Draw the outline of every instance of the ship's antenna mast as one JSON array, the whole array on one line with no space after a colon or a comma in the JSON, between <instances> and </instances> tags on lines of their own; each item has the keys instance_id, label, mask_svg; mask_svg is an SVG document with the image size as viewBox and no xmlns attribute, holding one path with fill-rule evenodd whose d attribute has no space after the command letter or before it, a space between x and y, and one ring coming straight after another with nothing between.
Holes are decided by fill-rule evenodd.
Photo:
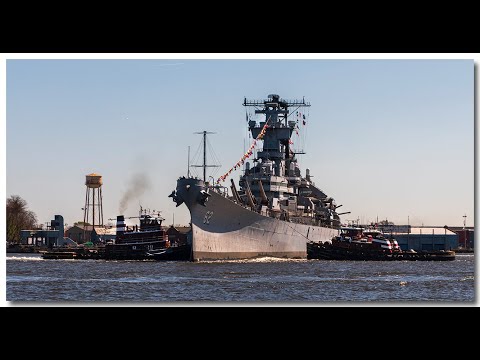
<instances>
[{"instance_id":1,"label":"ship's antenna mast","mask_svg":"<svg viewBox=\"0 0 480 360\"><path fill-rule=\"evenodd\" d=\"M188 164L187 171L187 178L191 177L190 176L190 146L188 146L188 159L187 166Z\"/></svg>"},{"instance_id":2,"label":"ship's antenna mast","mask_svg":"<svg viewBox=\"0 0 480 360\"><path fill-rule=\"evenodd\" d=\"M213 132L204 131L200 132L195 132L195 134L203 134L203 165L191 165L194 167L203 167L203 181L206 182L206 168L209 167L219 167L219 165L207 165L206 162L206 135L209 134L216 134Z\"/></svg>"},{"instance_id":3,"label":"ship's antenna mast","mask_svg":"<svg viewBox=\"0 0 480 360\"><path fill-rule=\"evenodd\" d=\"M205 130L203 133L203 180L205 183L206 179L206 136L207 132Z\"/></svg>"}]
</instances>

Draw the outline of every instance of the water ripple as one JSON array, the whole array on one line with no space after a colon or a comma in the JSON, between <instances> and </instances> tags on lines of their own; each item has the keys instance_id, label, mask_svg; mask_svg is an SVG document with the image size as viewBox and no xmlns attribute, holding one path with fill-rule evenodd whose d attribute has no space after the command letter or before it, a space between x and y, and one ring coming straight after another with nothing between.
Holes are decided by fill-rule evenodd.
<instances>
[{"instance_id":1,"label":"water ripple","mask_svg":"<svg viewBox=\"0 0 480 360\"><path fill-rule=\"evenodd\" d=\"M22 301L78 301L95 302L115 301L159 303L181 302L192 303L220 302L235 303L241 302L256 303L287 302L291 303L376 302L394 303L433 302L457 302L474 303L474 257L470 255L459 257L461 261L443 262L423 262L407 261L385 262L296 260L270 257L246 260L229 260L193 263L189 262L116 261L74 260L42 260L38 254L7 254L6 300L15 302Z\"/></svg>"}]
</instances>

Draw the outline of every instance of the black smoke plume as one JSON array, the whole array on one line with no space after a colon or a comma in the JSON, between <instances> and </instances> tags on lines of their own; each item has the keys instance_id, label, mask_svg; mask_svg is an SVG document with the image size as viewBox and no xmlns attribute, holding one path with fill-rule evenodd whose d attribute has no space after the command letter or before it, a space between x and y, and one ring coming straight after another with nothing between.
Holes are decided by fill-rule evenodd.
<instances>
[{"instance_id":1,"label":"black smoke plume","mask_svg":"<svg viewBox=\"0 0 480 360\"><path fill-rule=\"evenodd\" d=\"M124 214L124 213L128 207L128 204L133 200L139 197L144 194L144 192L148 190L151 186L150 179L144 174L138 173L133 175L129 182L129 187L123 195L120 201L119 208L119 214Z\"/></svg>"}]
</instances>

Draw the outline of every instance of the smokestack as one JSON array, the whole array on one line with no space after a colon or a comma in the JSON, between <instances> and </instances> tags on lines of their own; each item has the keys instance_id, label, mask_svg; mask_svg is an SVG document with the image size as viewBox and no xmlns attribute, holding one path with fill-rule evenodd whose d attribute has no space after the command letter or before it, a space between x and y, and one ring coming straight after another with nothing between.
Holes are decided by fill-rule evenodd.
<instances>
[{"instance_id":1,"label":"smokestack","mask_svg":"<svg viewBox=\"0 0 480 360\"><path fill-rule=\"evenodd\" d=\"M119 215L117 216L116 229L116 233L117 235L122 234L126 231L125 230L126 227L124 215Z\"/></svg>"}]
</instances>

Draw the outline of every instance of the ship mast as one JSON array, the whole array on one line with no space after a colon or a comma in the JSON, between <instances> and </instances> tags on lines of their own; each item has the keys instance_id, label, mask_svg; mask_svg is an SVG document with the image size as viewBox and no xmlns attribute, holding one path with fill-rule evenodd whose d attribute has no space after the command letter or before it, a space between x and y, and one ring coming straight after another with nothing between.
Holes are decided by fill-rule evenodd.
<instances>
[{"instance_id":1,"label":"ship mast","mask_svg":"<svg viewBox=\"0 0 480 360\"><path fill-rule=\"evenodd\" d=\"M244 99L243 106L255 107L255 114L265 114L265 122L268 122L268 130L265 136L263 150L259 152L258 157L267 160L272 160L276 162L283 161L290 163L290 145L289 141L296 125L296 121L289 121L287 117L291 114L289 108L294 107L297 109L305 107L310 107L310 103L306 102L304 98L300 100L285 100L276 94L270 94L267 99L261 100L250 100ZM262 121L258 127L255 121L251 120L249 123L249 129L252 133L253 137L256 138L260 132L264 123ZM296 152L299 154L304 152Z\"/></svg>"},{"instance_id":2,"label":"ship mast","mask_svg":"<svg viewBox=\"0 0 480 360\"><path fill-rule=\"evenodd\" d=\"M216 134L213 132L203 131L201 132L196 132L193 134L203 134L203 165L190 165L193 167L202 167L203 169L203 181L206 182L206 168L209 167L220 167L220 165L207 165L206 154L206 145L207 147L206 136L208 134Z\"/></svg>"},{"instance_id":3,"label":"ship mast","mask_svg":"<svg viewBox=\"0 0 480 360\"><path fill-rule=\"evenodd\" d=\"M190 177L190 146L188 146L188 155L187 170L187 177Z\"/></svg>"}]
</instances>

